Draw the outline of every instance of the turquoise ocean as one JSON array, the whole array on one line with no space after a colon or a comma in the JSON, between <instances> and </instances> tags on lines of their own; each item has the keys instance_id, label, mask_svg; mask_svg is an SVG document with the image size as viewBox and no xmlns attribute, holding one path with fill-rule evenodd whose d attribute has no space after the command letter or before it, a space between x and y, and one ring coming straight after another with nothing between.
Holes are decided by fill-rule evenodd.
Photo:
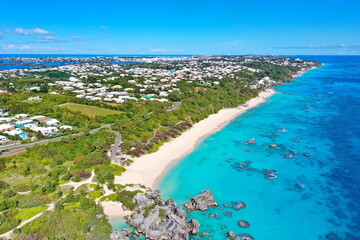
<instances>
[{"instance_id":1,"label":"turquoise ocean","mask_svg":"<svg viewBox=\"0 0 360 240\"><path fill-rule=\"evenodd\" d=\"M273 96L265 103L249 111L235 119L220 131L208 137L190 154L177 163L162 180L159 186L164 198L173 198L180 204L184 204L189 198L208 188L212 191L221 209L210 209L205 212L194 212L189 215L201 223L200 231L213 234L208 237L193 236L192 239L227 239L226 232L233 231L237 234L249 233L257 240L275 239L280 240L360 240L360 60L360 56L298 56L301 58L321 61L325 66L307 72L295 81L275 88L278 93ZM236 210L222 206L236 201L246 202L246 208ZM276 179L266 179L263 169L274 169L278 171ZM115 230L126 226L123 220L112 217L111 221ZM249 228L238 227L238 220L247 220L250 224ZM243 144L251 138L256 138L256 144ZM225 211L232 212L232 217L224 215ZM218 214L218 218L209 217L210 213ZM270 148L268 144L276 144L277 148Z\"/></svg>"},{"instance_id":2,"label":"turquoise ocean","mask_svg":"<svg viewBox=\"0 0 360 240\"><path fill-rule=\"evenodd\" d=\"M206 188L211 190L222 209L211 209L205 212L195 212L190 215L201 222L201 231L212 233L212 237L201 239L226 239L225 233L232 231L238 234L247 233L259 240L274 239L278 240L353 239L360 239L360 61L360 57L352 56L302 56L303 59L319 60L324 63L322 67L309 71L293 82L276 88L278 94L274 95L264 104L251 110L240 116L220 131L208 137L190 154L181 160L162 180L160 188L165 198L174 198L180 205L189 200L189 195L195 195ZM223 204L231 204L236 201L246 202L246 208L239 210L223 207ZM276 179L266 179L263 169L274 169L278 171ZM249 228L238 227L238 220L247 220L250 224ZM256 139L256 144L242 144L252 138ZM208 213L219 214L218 218L210 218ZM224 211L231 211L232 217L224 215ZM277 148L270 148L268 144L276 144Z\"/></svg>"}]
</instances>

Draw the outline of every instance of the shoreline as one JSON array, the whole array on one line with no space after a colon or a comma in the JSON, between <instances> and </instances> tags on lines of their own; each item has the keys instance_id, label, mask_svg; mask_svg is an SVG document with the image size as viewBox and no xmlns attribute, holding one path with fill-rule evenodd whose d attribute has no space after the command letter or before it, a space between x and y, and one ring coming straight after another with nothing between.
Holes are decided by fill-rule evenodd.
<instances>
[{"instance_id":1,"label":"shoreline","mask_svg":"<svg viewBox=\"0 0 360 240\"><path fill-rule=\"evenodd\" d=\"M247 101L246 103L234 108L228 108L220 110L219 112L211 115L197 123L183 133L178 137L173 139L170 141L163 144L156 152L144 155L134 159L134 163L129 166L122 176L115 176L115 184L141 184L156 189L161 180L171 168L177 164L182 158L194 151L199 144L207 137L212 134L219 131L234 119L247 111L264 103L269 97L273 96L276 92L273 88L260 92L258 96Z\"/></svg>"}]
</instances>

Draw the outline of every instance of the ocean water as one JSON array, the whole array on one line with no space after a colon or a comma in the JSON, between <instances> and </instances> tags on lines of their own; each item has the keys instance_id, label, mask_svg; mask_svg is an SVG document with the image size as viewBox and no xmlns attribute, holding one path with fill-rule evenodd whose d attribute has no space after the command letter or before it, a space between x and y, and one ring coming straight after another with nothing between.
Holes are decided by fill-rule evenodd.
<instances>
[{"instance_id":1,"label":"ocean water","mask_svg":"<svg viewBox=\"0 0 360 240\"><path fill-rule=\"evenodd\" d=\"M278 93L272 97L264 104L247 112L230 123L222 130L208 137L198 146L196 150L184 158L165 176L160 185L164 198L174 198L180 205L189 200L189 195L195 195L206 189L211 189L220 206L237 201L246 202L246 208L237 211L231 208L211 209L205 212L195 212L190 215L201 222L201 231L212 233L212 237L201 239L226 239L226 233L231 230L238 234L248 233L258 240L274 239L279 240L312 240L321 239L334 240L343 239L360 240L360 60L360 56L308 56L303 58L318 60L326 65L308 72L293 82L276 88ZM277 179L266 179L263 169L277 169ZM250 224L249 228L238 227L238 220L247 220ZM299 152L292 158L286 158L291 149ZM243 144L251 138L256 138L256 144ZM209 218L208 213L219 214L218 218ZM223 211L231 211L232 217L225 216ZM248 169L238 167L247 161ZM268 144L276 144L277 148L270 148Z\"/></svg>"}]
</instances>

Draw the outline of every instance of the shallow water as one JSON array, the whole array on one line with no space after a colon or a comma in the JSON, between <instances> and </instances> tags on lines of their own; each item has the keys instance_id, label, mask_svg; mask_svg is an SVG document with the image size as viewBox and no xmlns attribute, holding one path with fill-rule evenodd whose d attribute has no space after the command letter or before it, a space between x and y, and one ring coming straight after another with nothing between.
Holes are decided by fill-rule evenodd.
<instances>
[{"instance_id":1,"label":"shallow water","mask_svg":"<svg viewBox=\"0 0 360 240\"><path fill-rule=\"evenodd\" d=\"M165 198L170 197L182 204L188 200L188 195L195 195L205 189L211 189L220 205L234 201L244 201L248 207L237 211L230 208L212 209L206 212L197 212L191 215L201 222L201 231L213 233L212 239L225 239L225 232L232 231L238 234L249 233L257 239L275 239L280 240L299 239L360 239L360 181L358 175L360 171L359 163L360 159L360 57L338 56L306 57L323 62L325 66L308 72L296 81L277 88L278 94L270 98L265 104L249 111L236 119L223 129L204 140L193 153L182 159L162 180L160 187ZM264 168L278 170L277 179L265 179ZM240 228L236 222L246 219L251 225L248 229ZM250 169L241 169L239 163L251 160ZM299 153L292 158L285 158L291 151L296 149ZM220 214L218 219L208 217L209 212ZM256 144L242 144L252 138L256 139ZM224 216L223 211L232 211L232 217ZM276 144L277 148L270 148L268 144ZM299 188L297 184L303 184L305 188ZM311 156L304 156L304 153L311 153Z\"/></svg>"}]
</instances>

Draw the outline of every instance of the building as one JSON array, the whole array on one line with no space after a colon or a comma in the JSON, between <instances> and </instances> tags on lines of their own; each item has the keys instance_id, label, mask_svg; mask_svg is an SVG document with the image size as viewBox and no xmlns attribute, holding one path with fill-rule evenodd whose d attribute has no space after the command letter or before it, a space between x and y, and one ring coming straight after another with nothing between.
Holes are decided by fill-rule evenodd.
<instances>
[{"instance_id":1,"label":"building","mask_svg":"<svg viewBox=\"0 0 360 240\"><path fill-rule=\"evenodd\" d=\"M44 122L46 126L57 126L59 123L60 122L56 119L51 119L47 120Z\"/></svg>"},{"instance_id":2,"label":"building","mask_svg":"<svg viewBox=\"0 0 360 240\"><path fill-rule=\"evenodd\" d=\"M8 110L6 109L0 109L0 117L5 117L9 116Z\"/></svg>"},{"instance_id":3,"label":"building","mask_svg":"<svg viewBox=\"0 0 360 240\"><path fill-rule=\"evenodd\" d=\"M9 141L9 139L7 137L0 135L0 143L3 143Z\"/></svg>"},{"instance_id":4,"label":"building","mask_svg":"<svg viewBox=\"0 0 360 240\"><path fill-rule=\"evenodd\" d=\"M15 126L12 124L0 124L0 132L9 131L15 129Z\"/></svg>"},{"instance_id":5,"label":"building","mask_svg":"<svg viewBox=\"0 0 360 240\"><path fill-rule=\"evenodd\" d=\"M18 127L22 127L26 125L34 123L33 122L33 120L29 120L31 119L27 120L20 120L16 122L15 121L15 126Z\"/></svg>"}]
</instances>

